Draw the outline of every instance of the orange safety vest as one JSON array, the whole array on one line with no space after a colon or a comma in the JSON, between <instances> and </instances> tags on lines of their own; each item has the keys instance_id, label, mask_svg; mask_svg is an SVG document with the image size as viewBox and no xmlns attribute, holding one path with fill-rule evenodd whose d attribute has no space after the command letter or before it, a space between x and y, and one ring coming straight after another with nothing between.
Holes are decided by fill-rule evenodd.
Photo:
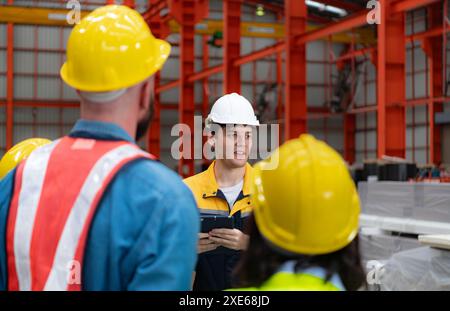
<instances>
[{"instance_id":1,"label":"orange safety vest","mask_svg":"<svg viewBox=\"0 0 450 311\"><path fill-rule=\"evenodd\" d=\"M103 194L115 176L124 165L139 158L155 159L153 156L141 150L134 144L124 141L108 141L80 138L65 137L34 151L27 160L21 163L16 170L13 196L11 201L7 225L6 241L8 273L8 290L81 290L81 282L71 283L72 267L82 267L86 241L92 220Z\"/></svg>"}]
</instances>

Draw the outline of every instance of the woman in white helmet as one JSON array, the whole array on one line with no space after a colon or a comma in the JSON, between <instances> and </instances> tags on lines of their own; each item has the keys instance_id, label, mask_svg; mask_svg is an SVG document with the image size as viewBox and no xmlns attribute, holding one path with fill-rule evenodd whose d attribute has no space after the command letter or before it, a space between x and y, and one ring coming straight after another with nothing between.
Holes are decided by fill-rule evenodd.
<instances>
[{"instance_id":1,"label":"woman in white helmet","mask_svg":"<svg viewBox=\"0 0 450 311\"><path fill-rule=\"evenodd\" d=\"M233 218L233 229L219 228L206 233L200 233L198 247L199 258L196 270L196 275L193 290L222 290L231 286L231 272L239 258L240 252L247 247L248 237L243 231L244 224L252 209L252 204L249 181L251 177L252 167L247 163L252 145L252 132L259 124L252 106L248 100L236 93L231 93L223 96L215 102L205 122L208 133L208 143L213 147L215 160L206 171L185 179L185 183L190 187L196 199L201 214L225 215Z\"/></svg>"}]
</instances>

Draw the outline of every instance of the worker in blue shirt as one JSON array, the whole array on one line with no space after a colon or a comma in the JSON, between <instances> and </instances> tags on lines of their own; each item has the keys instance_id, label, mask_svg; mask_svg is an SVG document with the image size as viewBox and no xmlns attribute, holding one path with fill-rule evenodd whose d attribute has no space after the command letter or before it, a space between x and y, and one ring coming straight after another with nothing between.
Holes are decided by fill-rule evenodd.
<instances>
[{"instance_id":1,"label":"worker in blue shirt","mask_svg":"<svg viewBox=\"0 0 450 311\"><path fill-rule=\"evenodd\" d=\"M74 27L68 41L67 60L60 71L63 80L78 91L81 101L81 118L75 125L69 135L37 149L0 181L0 290L188 290L191 286L192 272L196 263L196 247L199 228L199 217L193 195L177 175L136 146L135 142L146 132L151 115L152 97L154 90L153 74L160 69L169 55L170 47L166 42L154 38L147 25L138 12L123 6L112 5L96 9Z\"/></svg>"}]
</instances>

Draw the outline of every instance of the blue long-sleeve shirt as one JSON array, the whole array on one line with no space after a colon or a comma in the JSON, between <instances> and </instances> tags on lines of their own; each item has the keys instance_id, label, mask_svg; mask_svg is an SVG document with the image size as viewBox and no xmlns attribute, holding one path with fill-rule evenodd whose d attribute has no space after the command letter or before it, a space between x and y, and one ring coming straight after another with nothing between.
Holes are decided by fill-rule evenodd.
<instances>
[{"instance_id":1,"label":"blue long-sleeve shirt","mask_svg":"<svg viewBox=\"0 0 450 311\"><path fill-rule=\"evenodd\" d=\"M82 285L84 290L190 290L191 280L197 259L196 246L199 227L199 217L195 201L190 191L177 174L158 162L141 159L128 164L119 171L106 190L98 207L87 239L82 274ZM0 290L7 290L6 229L9 206L13 191L15 171L11 171L0 183ZM121 128L115 124L83 120L79 120L68 136L108 140L122 140L134 142L132 138Z\"/></svg>"}]
</instances>

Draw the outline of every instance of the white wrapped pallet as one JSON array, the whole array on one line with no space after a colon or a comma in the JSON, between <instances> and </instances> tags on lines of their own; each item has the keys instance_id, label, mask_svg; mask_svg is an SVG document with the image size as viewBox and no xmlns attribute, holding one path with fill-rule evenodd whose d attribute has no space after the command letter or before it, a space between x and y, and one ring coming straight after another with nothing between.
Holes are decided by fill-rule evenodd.
<instances>
[{"instance_id":1,"label":"white wrapped pallet","mask_svg":"<svg viewBox=\"0 0 450 311\"><path fill-rule=\"evenodd\" d=\"M446 222L450 222L450 184L441 184L419 183L415 185L416 199L416 203L414 207L413 215L414 219Z\"/></svg>"},{"instance_id":2,"label":"white wrapped pallet","mask_svg":"<svg viewBox=\"0 0 450 311\"><path fill-rule=\"evenodd\" d=\"M417 239L398 236L385 234L377 232L367 232L362 229L359 235L360 249L363 262L365 263L371 260L387 260L394 254L402 251L411 249L421 247L421 245Z\"/></svg>"},{"instance_id":3,"label":"white wrapped pallet","mask_svg":"<svg viewBox=\"0 0 450 311\"><path fill-rule=\"evenodd\" d=\"M414 199L414 185L409 183L397 182L359 182L358 187L363 213L391 217L412 217L413 209L415 200Z\"/></svg>"},{"instance_id":4,"label":"white wrapped pallet","mask_svg":"<svg viewBox=\"0 0 450 311\"><path fill-rule=\"evenodd\" d=\"M435 291L450 291L450 252L446 250L435 249L430 247L421 247L414 249L405 251L394 254L386 263L383 268L384 270L380 278L380 290L391 290L414 291L418 290Z\"/></svg>"},{"instance_id":5,"label":"white wrapped pallet","mask_svg":"<svg viewBox=\"0 0 450 311\"><path fill-rule=\"evenodd\" d=\"M439 222L450 223L450 184L415 183L403 182L360 182L358 186L362 207L363 214L387 217L392 217Z\"/></svg>"}]
</instances>

